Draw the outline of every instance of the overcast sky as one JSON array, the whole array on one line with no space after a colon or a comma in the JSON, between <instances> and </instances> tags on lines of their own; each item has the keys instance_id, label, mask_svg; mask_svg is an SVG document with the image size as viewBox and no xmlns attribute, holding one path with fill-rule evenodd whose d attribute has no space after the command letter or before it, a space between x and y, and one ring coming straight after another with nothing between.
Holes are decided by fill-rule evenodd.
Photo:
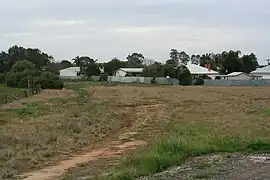
<instances>
[{"instance_id":1,"label":"overcast sky","mask_svg":"<svg viewBox=\"0 0 270 180\"><path fill-rule=\"evenodd\" d=\"M54 56L56 60L71 59L78 55L87 55L105 61L109 60L114 57L118 57L123 60L129 54L133 52L139 52L152 59L159 61L164 61L168 59L168 54L171 48L175 48L181 51L185 51L190 54L195 53L218 52L231 49L238 49L245 53L255 52L258 57L261 64L265 64L265 59L270 57L270 0L131 0L27 0L0 0L0 20L1 24L0 33L0 49L5 51L11 46L16 44L28 47L36 47Z\"/></svg>"}]
</instances>

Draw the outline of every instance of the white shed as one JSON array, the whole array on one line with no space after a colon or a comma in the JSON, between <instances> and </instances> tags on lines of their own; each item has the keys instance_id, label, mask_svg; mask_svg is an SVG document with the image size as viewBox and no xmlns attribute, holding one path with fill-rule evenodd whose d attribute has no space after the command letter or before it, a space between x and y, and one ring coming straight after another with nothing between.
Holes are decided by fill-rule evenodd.
<instances>
[{"instance_id":1,"label":"white shed","mask_svg":"<svg viewBox=\"0 0 270 180\"><path fill-rule=\"evenodd\" d=\"M120 76L125 77L126 75L137 76L141 76L139 75L143 72L143 68L121 68L117 70L114 72L115 77L116 76Z\"/></svg>"},{"instance_id":2,"label":"white shed","mask_svg":"<svg viewBox=\"0 0 270 180\"><path fill-rule=\"evenodd\" d=\"M258 69L250 73L251 75L256 76L261 76L262 79L270 79L270 66L269 65L267 66L262 68L258 68Z\"/></svg>"},{"instance_id":3,"label":"white shed","mask_svg":"<svg viewBox=\"0 0 270 180\"><path fill-rule=\"evenodd\" d=\"M71 67L64 69L60 70L60 78L63 79L74 79L72 80L76 79L80 79L80 73L79 75L80 69L80 67Z\"/></svg>"}]
</instances>

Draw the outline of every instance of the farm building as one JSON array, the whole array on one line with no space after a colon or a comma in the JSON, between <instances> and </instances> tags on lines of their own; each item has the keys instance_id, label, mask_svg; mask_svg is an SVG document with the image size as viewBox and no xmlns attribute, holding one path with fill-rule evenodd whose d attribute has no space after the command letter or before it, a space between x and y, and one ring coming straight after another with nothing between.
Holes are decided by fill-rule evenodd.
<instances>
[{"instance_id":1,"label":"farm building","mask_svg":"<svg viewBox=\"0 0 270 180\"><path fill-rule=\"evenodd\" d=\"M64 69L60 70L60 78L63 79L72 79L72 80L76 79L80 79L80 73L79 75L80 69L80 67L71 67Z\"/></svg>"},{"instance_id":2,"label":"farm building","mask_svg":"<svg viewBox=\"0 0 270 180\"><path fill-rule=\"evenodd\" d=\"M198 65L189 63L189 64L186 65L186 66L189 70L192 75L219 75L219 73L215 71L210 69L211 68L206 68Z\"/></svg>"},{"instance_id":3,"label":"farm building","mask_svg":"<svg viewBox=\"0 0 270 180\"><path fill-rule=\"evenodd\" d=\"M119 69L114 72L115 77L116 76L120 76L122 77L129 76L134 76L139 77L142 72L143 72L143 68L121 68Z\"/></svg>"},{"instance_id":4,"label":"farm building","mask_svg":"<svg viewBox=\"0 0 270 180\"><path fill-rule=\"evenodd\" d=\"M256 76L261 76L262 79L270 79L270 66L269 65L267 66L262 68L258 68L258 69L250 73L251 75Z\"/></svg>"},{"instance_id":5,"label":"farm building","mask_svg":"<svg viewBox=\"0 0 270 180\"><path fill-rule=\"evenodd\" d=\"M247 80L258 79L261 77L257 76L249 75L249 74L242 72L234 72L232 73L231 73L227 75L220 75L221 79L234 80Z\"/></svg>"}]
</instances>

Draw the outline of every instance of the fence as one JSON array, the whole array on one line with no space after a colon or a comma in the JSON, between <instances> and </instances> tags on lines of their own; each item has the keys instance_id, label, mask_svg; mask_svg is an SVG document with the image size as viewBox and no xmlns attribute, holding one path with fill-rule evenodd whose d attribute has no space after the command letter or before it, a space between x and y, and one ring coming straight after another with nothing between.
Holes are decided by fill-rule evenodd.
<instances>
[{"instance_id":1,"label":"fence","mask_svg":"<svg viewBox=\"0 0 270 180\"><path fill-rule=\"evenodd\" d=\"M31 96L37 94L41 91L41 88L37 87L35 88L28 89L24 90L21 90L16 93L12 95L0 95L0 104L6 104L11 102L17 100Z\"/></svg>"},{"instance_id":2,"label":"fence","mask_svg":"<svg viewBox=\"0 0 270 180\"><path fill-rule=\"evenodd\" d=\"M270 86L270 80L204 80L204 85L211 86Z\"/></svg>"},{"instance_id":3,"label":"fence","mask_svg":"<svg viewBox=\"0 0 270 180\"><path fill-rule=\"evenodd\" d=\"M179 84L179 80L172 78L155 78L155 79L152 77L127 77L113 76L109 76L107 80L108 82L113 83L135 83L148 84L152 84L169 85L177 85Z\"/></svg>"},{"instance_id":4,"label":"fence","mask_svg":"<svg viewBox=\"0 0 270 180\"><path fill-rule=\"evenodd\" d=\"M79 76L60 76L60 79L65 80L80 80L84 78L80 76Z\"/></svg>"}]
</instances>

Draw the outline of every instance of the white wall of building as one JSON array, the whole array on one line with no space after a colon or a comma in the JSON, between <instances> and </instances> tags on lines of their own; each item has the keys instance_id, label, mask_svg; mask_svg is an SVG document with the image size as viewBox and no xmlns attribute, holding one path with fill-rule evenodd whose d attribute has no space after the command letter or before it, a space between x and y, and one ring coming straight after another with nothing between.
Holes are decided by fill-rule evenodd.
<instances>
[{"instance_id":1,"label":"white wall of building","mask_svg":"<svg viewBox=\"0 0 270 180\"><path fill-rule=\"evenodd\" d=\"M264 73L258 74L260 73L256 74L258 73L255 74L255 72L253 75L261 76L262 79L270 79L270 74L268 73Z\"/></svg>"},{"instance_id":2,"label":"white wall of building","mask_svg":"<svg viewBox=\"0 0 270 180\"><path fill-rule=\"evenodd\" d=\"M79 76L78 75L79 71L80 73L80 68L78 67L71 67L64 69L60 70L60 78L65 79L78 79L81 77Z\"/></svg>"},{"instance_id":3,"label":"white wall of building","mask_svg":"<svg viewBox=\"0 0 270 180\"><path fill-rule=\"evenodd\" d=\"M115 70L115 76L118 76L125 77L126 74L128 74L124 71L120 69L119 68L116 72Z\"/></svg>"},{"instance_id":4,"label":"white wall of building","mask_svg":"<svg viewBox=\"0 0 270 180\"><path fill-rule=\"evenodd\" d=\"M229 80L249 80L252 78L248 75L243 73L244 74L242 74L235 76L230 76L226 78Z\"/></svg>"}]
</instances>

